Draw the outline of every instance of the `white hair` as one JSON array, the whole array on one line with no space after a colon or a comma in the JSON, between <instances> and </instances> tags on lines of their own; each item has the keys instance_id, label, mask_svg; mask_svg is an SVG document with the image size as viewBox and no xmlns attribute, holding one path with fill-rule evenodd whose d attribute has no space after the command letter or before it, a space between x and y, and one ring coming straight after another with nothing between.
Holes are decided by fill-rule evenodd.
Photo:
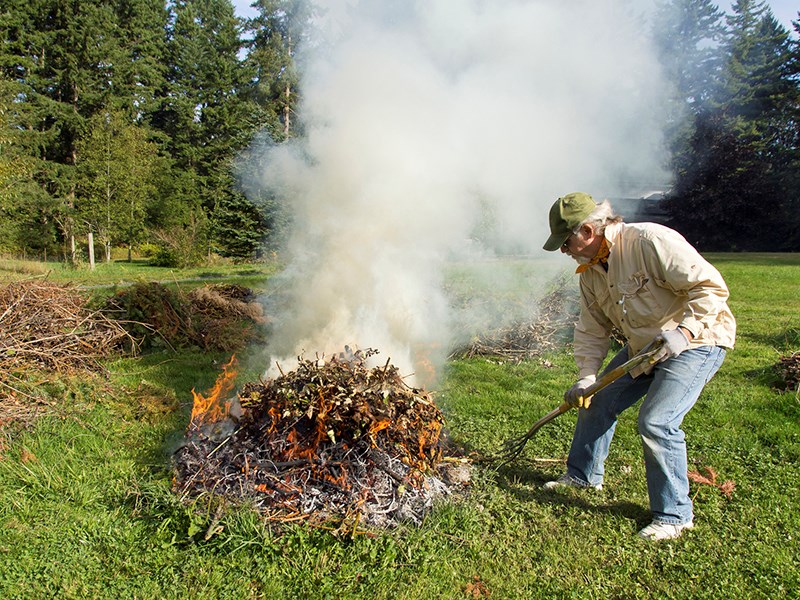
<instances>
[{"instance_id":1,"label":"white hair","mask_svg":"<svg viewBox=\"0 0 800 600\"><path fill-rule=\"evenodd\" d=\"M599 235L603 233L607 225L622 222L623 218L615 213L609 201L604 200L597 204L595 208L590 215L575 228L576 234L584 224L592 224L595 230Z\"/></svg>"}]
</instances>

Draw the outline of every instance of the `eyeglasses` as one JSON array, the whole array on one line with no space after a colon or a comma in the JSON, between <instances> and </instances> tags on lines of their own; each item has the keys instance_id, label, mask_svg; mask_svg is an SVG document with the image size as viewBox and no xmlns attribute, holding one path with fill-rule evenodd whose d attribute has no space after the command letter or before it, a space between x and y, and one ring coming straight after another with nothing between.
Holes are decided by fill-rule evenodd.
<instances>
[{"instance_id":1,"label":"eyeglasses","mask_svg":"<svg viewBox=\"0 0 800 600\"><path fill-rule=\"evenodd\" d=\"M568 250L568 246L570 242L571 239L579 234L580 230L581 229L577 229L572 231L572 232L566 239L561 246L561 250Z\"/></svg>"}]
</instances>

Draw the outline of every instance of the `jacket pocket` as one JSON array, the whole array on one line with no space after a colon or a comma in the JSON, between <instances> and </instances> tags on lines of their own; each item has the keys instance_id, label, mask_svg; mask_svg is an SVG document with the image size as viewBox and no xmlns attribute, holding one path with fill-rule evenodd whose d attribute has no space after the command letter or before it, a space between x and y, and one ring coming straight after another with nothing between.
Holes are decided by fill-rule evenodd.
<instances>
[{"instance_id":1,"label":"jacket pocket","mask_svg":"<svg viewBox=\"0 0 800 600\"><path fill-rule=\"evenodd\" d=\"M649 326L659 324L663 321L663 310L651 288L653 281L643 272L636 272L627 280L618 284L618 288L621 298L619 302L622 308L623 318L628 321L631 326L636 327Z\"/></svg>"}]
</instances>

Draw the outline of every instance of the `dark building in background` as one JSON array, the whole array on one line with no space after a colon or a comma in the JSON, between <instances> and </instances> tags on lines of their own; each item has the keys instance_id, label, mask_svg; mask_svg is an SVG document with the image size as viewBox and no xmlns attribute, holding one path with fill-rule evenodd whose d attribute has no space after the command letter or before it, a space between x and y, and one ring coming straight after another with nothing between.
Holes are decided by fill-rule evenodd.
<instances>
[{"instance_id":1,"label":"dark building in background","mask_svg":"<svg viewBox=\"0 0 800 600\"><path fill-rule=\"evenodd\" d=\"M612 197L608 199L615 211L619 214L623 216L625 221L630 223L639 222L651 222L668 225L670 219L662 203L667 193L663 191L649 191L640 196L616 198Z\"/></svg>"}]
</instances>

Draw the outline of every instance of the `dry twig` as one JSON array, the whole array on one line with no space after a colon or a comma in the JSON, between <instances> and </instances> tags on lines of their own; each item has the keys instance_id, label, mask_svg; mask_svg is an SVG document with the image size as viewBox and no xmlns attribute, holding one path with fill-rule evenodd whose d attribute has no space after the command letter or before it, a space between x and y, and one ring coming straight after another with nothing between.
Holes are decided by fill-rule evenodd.
<instances>
[{"instance_id":1,"label":"dry twig","mask_svg":"<svg viewBox=\"0 0 800 600\"><path fill-rule=\"evenodd\" d=\"M690 481L718 488L727 499L731 497L735 488L735 482L731 480L727 480L719 485L717 482L717 474L712 467L703 467L703 469L706 473L706 475L702 475L699 471L689 470L687 474Z\"/></svg>"},{"instance_id":2,"label":"dry twig","mask_svg":"<svg viewBox=\"0 0 800 600\"><path fill-rule=\"evenodd\" d=\"M789 355L781 357L779 361L775 366L781 378L784 391L796 391L800 390L800 352L795 352Z\"/></svg>"}]
</instances>

